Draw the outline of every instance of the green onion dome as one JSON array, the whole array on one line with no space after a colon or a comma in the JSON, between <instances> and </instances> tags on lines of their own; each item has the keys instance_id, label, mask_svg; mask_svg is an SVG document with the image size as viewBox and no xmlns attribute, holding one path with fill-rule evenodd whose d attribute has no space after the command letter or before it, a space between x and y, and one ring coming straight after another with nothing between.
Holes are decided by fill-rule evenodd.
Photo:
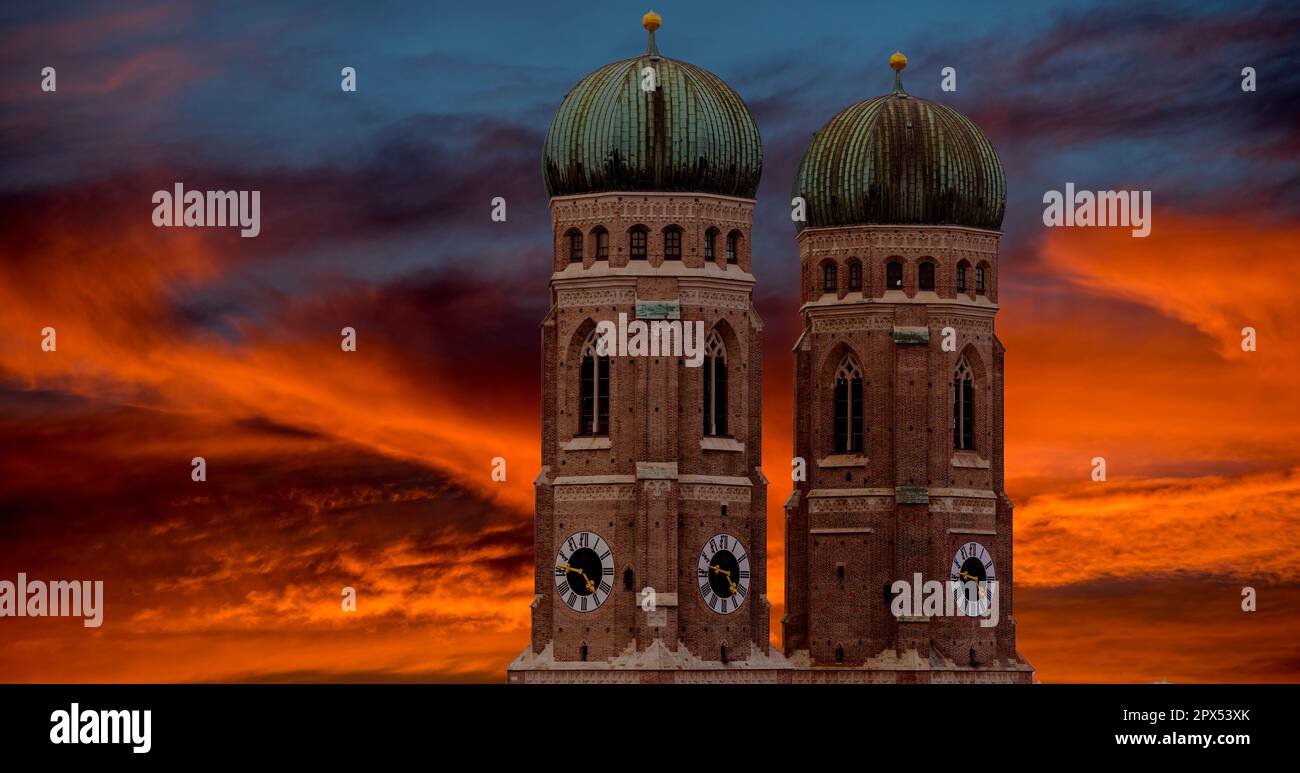
<instances>
[{"instance_id":1,"label":"green onion dome","mask_svg":"<svg viewBox=\"0 0 1300 773\"><path fill-rule=\"evenodd\" d=\"M1005 172L990 141L974 123L954 108L907 94L902 88L901 75L907 59L897 52L889 61L896 74L894 92L853 104L839 113L815 134L797 170L792 195L805 198L807 222L798 224L798 228L883 224L920 224L953 225L996 230L1001 228L1006 202Z\"/></svg>"},{"instance_id":2,"label":"green onion dome","mask_svg":"<svg viewBox=\"0 0 1300 773\"><path fill-rule=\"evenodd\" d=\"M762 171L762 149L758 129L742 98L721 79L698 66L660 56L653 35L660 18L652 12L642 20L650 34L647 50L644 55L611 63L586 76L566 95L551 123L544 145L543 172L549 196L559 196L609 191L677 191L754 198ZM657 87L646 90L646 67L652 68Z\"/></svg>"}]
</instances>

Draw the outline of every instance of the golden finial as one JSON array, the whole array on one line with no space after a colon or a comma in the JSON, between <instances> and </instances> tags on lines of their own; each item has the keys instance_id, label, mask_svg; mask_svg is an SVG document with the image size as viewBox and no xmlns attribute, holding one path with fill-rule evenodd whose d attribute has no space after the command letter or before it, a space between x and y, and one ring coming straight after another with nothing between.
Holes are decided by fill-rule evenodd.
<instances>
[{"instance_id":1,"label":"golden finial","mask_svg":"<svg viewBox=\"0 0 1300 773\"><path fill-rule=\"evenodd\" d=\"M644 15L642 20L644 28L648 31L647 55L654 57L660 57L655 41L655 32L661 25L662 20L659 14L651 10Z\"/></svg>"},{"instance_id":2,"label":"golden finial","mask_svg":"<svg viewBox=\"0 0 1300 773\"><path fill-rule=\"evenodd\" d=\"M906 96L902 86L901 77L901 73L906 67L908 63L907 57L897 50L888 58L889 66L895 71L895 81L894 94L901 96Z\"/></svg>"}]
</instances>

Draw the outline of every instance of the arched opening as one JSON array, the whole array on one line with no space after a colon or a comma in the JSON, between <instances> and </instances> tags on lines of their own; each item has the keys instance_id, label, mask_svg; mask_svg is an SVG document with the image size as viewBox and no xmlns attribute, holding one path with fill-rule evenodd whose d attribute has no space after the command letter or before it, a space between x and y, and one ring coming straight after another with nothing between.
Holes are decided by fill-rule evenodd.
<instances>
[{"instance_id":1,"label":"arched opening","mask_svg":"<svg viewBox=\"0 0 1300 773\"><path fill-rule=\"evenodd\" d=\"M609 406L610 358L600 353L598 345L600 339L599 330L593 330L584 343L581 357L579 386L580 398L578 435L603 436L608 435Z\"/></svg>"},{"instance_id":2,"label":"arched opening","mask_svg":"<svg viewBox=\"0 0 1300 773\"><path fill-rule=\"evenodd\" d=\"M955 450L974 450L975 433L974 380L973 372L964 354L959 360L954 371L952 394L952 403L953 417L952 428L953 446Z\"/></svg>"},{"instance_id":3,"label":"arched opening","mask_svg":"<svg viewBox=\"0 0 1300 773\"><path fill-rule=\"evenodd\" d=\"M704 258L707 260L716 260L716 241L718 234L718 229L710 228L705 232L704 239Z\"/></svg>"},{"instance_id":4,"label":"arched opening","mask_svg":"<svg viewBox=\"0 0 1300 773\"><path fill-rule=\"evenodd\" d=\"M589 650L588 645L584 640L580 646L580 660L585 663L588 659Z\"/></svg>"},{"instance_id":5,"label":"arched opening","mask_svg":"<svg viewBox=\"0 0 1300 773\"><path fill-rule=\"evenodd\" d=\"M976 268L975 273L975 286L976 294L983 295L986 293L986 267L982 265Z\"/></svg>"},{"instance_id":6,"label":"arched opening","mask_svg":"<svg viewBox=\"0 0 1300 773\"><path fill-rule=\"evenodd\" d=\"M643 260L647 258L648 254L648 232L643 226L635 226L629 230L629 250L630 258L636 260Z\"/></svg>"},{"instance_id":7,"label":"arched opening","mask_svg":"<svg viewBox=\"0 0 1300 773\"><path fill-rule=\"evenodd\" d=\"M901 290L903 287L903 268L901 262L897 261L890 261L886 267L886 290Z\"/></svg>"},{"instance_id":8,"label":"arched opening","mask_svg":"<svg viewBox=\"0 0 1300 773\"><path fill-rule=\"evenodd\" d=\"M918 288L922 291L935 291L935 266L933 262L928 261L924 261L919 264L918 271Z\"/></svg>"},{"instance_id":9,"label":"arched opening","mask_svg":"<svg viewBox=\"0 0 1300 773\"><path fill-rule=\"evenodd\" d=\"M964 260L958 264L956 271L956 293L968 293L968 278L969 264Z\"/></svg>"},{"instance_id":10,"label":"arched opening","mask_svg":"<svg viewBox=\"0 0 1300 773\"><path fill-rule=\"evenodd\" d=\"M862 265L860 261L856 260L851 260L848 265L848 292L858 292L862 290Z\"/></svg>"},{"instance_id":11,"label":"arched opening","mask_svg":"<svg viewBox=\"0 0 1300 773\"><path fill-rule=\"evenodd\" d=\"M624 570L623 575L623 585L625 591L633 591L635 588L634 572L631 566L627 566Z\"/></svg>"},{"instance_id":12,"label":"arched opening","mask_svg":"<svg viewBox=\"0 0 1300 773\"><path fill-rule=\"evenodd\" d=\"M836 372L834 382L834 453L860 453L862 449L862 416L863 412L862 389L862 370L857 360L851 355L846 355L842 360Z\"/></svg>"},{"instance_id":13,"label":"arched opening","mask_svg":"<svg viewBox=\"0 0 1300 773\"><path fill-rule=\"evenodd\" d=\"M728 656L727 647L725 643L720 646L720 662L724 664L728 663Z\"/></svg>"},{"instance_id":14,"label":"arched opening","mask_svg":"<svg viewBox=\"0 0 1300 773\"><path fill-rule=\"evenodd\" d=\"M578 229L573 229L568 232L569 248L569 261L572 263L581 263L583 259L584 236Z\"/></svg>"},{"instance_id":15,"label":"arched opening","mask_svg":"<svg viewBox=\"0 0 1300 773\"><path fill-rule=\"evenodd\" d=\"M844 647L841 645L837 645L835 651L835 662L838 664L844 664Z\"/></svg>"},{"instance_id":16,"label":"arched opening","mask_svg":"<svg viewBox=\"0 0 1300 773\"><path fill-rule=\"evenodd\" d=\"M609 256L609 234L607 230L601 226L594 230L596 245L596 260L607 260Z\"/></svg>"},{"instance_id":17,"label":"arched opening","mask_svg":"<svg viewBox=\"0 0 1300 773\"><path fill-rule=\"evenodd\" d=\"M737 231L733 231L728 234L726 242L727 263L732 264L738 263L738 256L740 235Z\"/></svg>"},{"instance_id":18,"label":"arched opening","mask_svg":"<svg viewBox=\"0 0 1300 773\"><path fill-rule=\"evenodd\" d=\"M837 293L838 287L838 272L836 263L829 261L822 264L822 292L825 294L833 294Z\"/></svg>"},{"instance_id":19,"label":"arched opening","mask_svg":"<svg viewBox=\"0 0 1300 773\"><path fill-rule=\"evenodd\" d=\"M715 329L710 335L706 343L703 367L703 435L708 436L728 436L728 387L726 353L721 337Z\"/></svg>"},{"instance_id":20,"label":"arched opening","mask_svg":"<svg viewBox=\"0 0 1300 773\"><path fill-rule=\"evenodd\" d=\"M664 260L682 260L682 230L676 226L670 226L664 230Z\"/></svg>"}]
</instances>

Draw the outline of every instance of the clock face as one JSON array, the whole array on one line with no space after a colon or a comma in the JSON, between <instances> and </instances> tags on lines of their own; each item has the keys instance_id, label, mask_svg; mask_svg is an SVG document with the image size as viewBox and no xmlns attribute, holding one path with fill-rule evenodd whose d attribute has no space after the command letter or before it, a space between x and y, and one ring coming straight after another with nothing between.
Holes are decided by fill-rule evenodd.
<instances>
[{"instance_id":1,"label":"clock face","mask_svg":"<svg viewBox=\"0 0 1300 773\"><path fill-rule=\"evenodd\" d=\"M749 591L750 567L748 556L743 544L734 536L727 534L718 534L710 539L703 547L697 561L697 579L702 599L714 611L723 614L733 613L742 606Z\"/></svg>"},{"instance_id":2,"label":"clock face","mask_svg":"<svg viewBox=\"0 0 1300 773\"><path fill-rule=\"evenodd\" d=\"M983 545L973 540L960 546L955 555L950 570L950 581L960 584L954 591L957 610L961 614L969 616L982 616L987 614L991 606L990 583L996 582L996 575L993 557ZM968 586L973 581L976 586Z\"/></svg>"},{"instance_id":3,"label":"clock face","mask_svg":"<svg viewBox=\"0 0 1300 773\"><path fill-rule=\"evenodd\" d=\"M596 532L580 531L568 537L561 545L556 558L554 571L556 591L565 605L574 611L583 613L595 611L605 602L611 592L614 573L614 562L611 548Z\"/></svg>"}]
</instances>

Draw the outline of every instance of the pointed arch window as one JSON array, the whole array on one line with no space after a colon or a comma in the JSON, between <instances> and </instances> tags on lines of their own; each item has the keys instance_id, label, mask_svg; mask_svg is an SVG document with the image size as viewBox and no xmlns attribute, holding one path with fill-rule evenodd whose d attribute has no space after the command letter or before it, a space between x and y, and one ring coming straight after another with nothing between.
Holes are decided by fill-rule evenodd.
<instances>
[{"instance_id":1,"label":"pointed arch window","mask_svg":"<svg viewBox=\"0 0 1300 773\"><path fill-rule=\"evenodd\" d=\"M832 262L828 262L823 265L823 293L830 294L837 292L837 285L838 273L836 264Z\"/></svg>"},{"instance_id":2,"label":"pointed arch window","mask_svg":"<svg viewBox=\"0 0 1300 773\"><path fill-rule=\"evenodd\" d=\"M959 360L954 372L952 398L953 421L952 426L953 445L955 450L974 450L974 383L972 370L964 355Z\"/></svg>"},{"instance_id":3,"label":"pointed arch window","mask_svg":"<svg viewBox=\"0 0 1300 773\"><path fill-rule=\"evenodd\" d=\"M734 231L728 234L726 242L727 259L727 263L734 264L738 263L738 256L739 234Z\"/></svg>"},{"instance_id":4,"label":"pointed arch window","mask_svg":"<svg viewBox=\"0 0 1300 773\"><path fill-rule=\"evenodd\" d=\"M596 260L607 260L609 255L609 234L607 230L603 228L598 228L595 233L596 239Z\"/></svg>"},{"instance_id":5,"label":"pointed arch window","mask_svg":"<svg viewBox=\"0 0 1300 773\"><path fill-rule=\"evenodd\" d=\"M901 290L903 286L903 282L902 278L903 274L901 263L897 261L891 261L887 264L886 271L886 290L897 289Z\"/></svg>"},{"instance_id":6,"label":"pointed arch window","mask_svg":"<svg viewBox=\"0 0 1300 773\"><path fill-rule=\"evenodd\" d=\"M707 339L703 369L703 435L708 436L728 436L727 418L728 414L727 397L727 368L725 348L719 334L715 330Z\"/></svg>"},{"instance_id":7,"label":"pointed arch window","mask_svg":"<svg viewBox=\"0 0 1300 773\"><path fill-rule=\"evenodd\" d=\"M648 231L642 227L634 227L630 232L630 255L631 259L647 259Z\"/></svg>"},{"instance_id":8,"label":"pointed arch window","mask_svg":"<svg viewBox=\"0 0 1300 773\"><path fill-rule=\"evenodd\" d=\"M976 268L976 293L981 295L985 294L986 288L985 280L986 272L985 267L981 266Z\"/></svg>"},{"instance_id":9,"label":"pointed arch window","mask_svg":"<svg viewBox=\"0 0 1300 773\"><path fill-rule=\"evenodd\" d=\"M718 233L715 229L711 228L705 232L704 245L704 256L706 260L714 260L716 252L716 240Z\"/></svg>"},{"instance_id":10,"label":"pointed arch window","mask_svg":"<svg viewBox=\"0 0 1300 773\"><path fill-rule=\"evenodd\" d=\"M958 293L967 293L967 264L963 262L957 266L956 277L956 289Z\"/></svg>"},{"instance_id":11,"label":"pointed arch window","mask_svg":"<svg viewBox=\"0 0 1300 773\"><path fill-rule=\"evenodd\" d=\"M846 355L836 372L834 383L834 453L861 453L863 446L862 436L863 432L862 370L856 359L850 355Z\"/></svg>"},{"instance_id":12,"label":"pointed arch window","mask_svg":"<svg viewBox=\"0 0 1300 773\"><path fill-rule=\"evenodd\" d=\"M580 368L580 386L579 435L596 436L608 436L609 400L609 357L600 355L597 346L599 339L598 331L593 331L583 346Z\"/></svg>"}]
</instances>

